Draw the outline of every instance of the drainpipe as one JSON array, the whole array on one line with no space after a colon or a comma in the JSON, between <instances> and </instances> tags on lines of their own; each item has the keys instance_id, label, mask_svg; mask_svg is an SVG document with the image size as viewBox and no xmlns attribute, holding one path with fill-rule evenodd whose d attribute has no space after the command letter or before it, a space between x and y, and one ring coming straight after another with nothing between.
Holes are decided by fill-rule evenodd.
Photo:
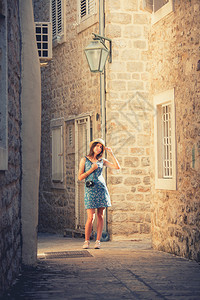
<instances>
[{"instance_id":1,"label":"drainpipe","mask_svg":"<svg viewBox=\"0 0 200 300\"><path fill-rule=\"evenodd\" d=\"M100 96L101 114L101 135L102 137L105 141L106 143L106 122L105 109L106 111L105 102L105 68L104 66L104 70L101 74L100 72ZM104 36L105 32L104 27L104 0L99 0L99 35Z\"/></svg>"},{"instance_id":2,"label":"drainpipe","mask_svg":"<svg viewBox=\"0 0 200 300\"><path fill-rule=\"evenodd\" d=\"M106 82L105 75L105 68L104 66L104 71L100 73L100 96L101 116L101 135L105 142L106 144L106 107L105 100L106 102L105 87ZM99 0L99 35L104 36L105 32L105 15L104 4L104 0ZM106 207L105 214L105 219L103 231L107 233L108 232L107 223L107 209ZM108 171L104 170L104 176L106 183L107 181L107 172Z\"/></svg>"}]
</instances>

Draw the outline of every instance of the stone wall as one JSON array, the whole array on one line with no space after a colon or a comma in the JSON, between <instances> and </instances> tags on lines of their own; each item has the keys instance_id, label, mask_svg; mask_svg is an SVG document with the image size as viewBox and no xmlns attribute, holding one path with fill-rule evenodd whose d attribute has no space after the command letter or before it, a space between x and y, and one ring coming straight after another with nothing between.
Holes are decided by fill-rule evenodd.
<instances>
[{"instance_id":1,"label":"stone wall","mask_svg":"<svg viewBox=\"0 0 200 300\"><path fill-rule=\"evenodd\" d=\"M72 1L66 0L66 13L65 17L66 25L66 42L53 47L53 59L49 63L47 67L42 69L42 133L41 156L40 190L39 213L39 231L45 231L62 232L66 228L75 228L75 149L69 153L67 142L67 128L69 121L65 122L65 178L64 186L61 190L52 186L51 177L51 134L50 123L52 119L64 118L64 120L78 116L80 114L89 112L100 113L99 88L99 74L94 74L90 73L83 50L92 38L92 32L98 32L98 22L84 30L78 29L77 22L77 1ZM34 5L35 21L50 21L47 17L48 13L48 1L44 1L44 7L40 10L41 1L34 1Z\"/></svg>"},{"instance_id":2,"label":"stone wall","mask_svg":"<svg viewBox=\"0 0 200 300\"><path fill-rule=\"evenodd\" d=\"M21 264L21 225L20 221L21 197L21 180L22 170L21 147L20 128L21 124L20 99L20 39L19 12L18 1L7 1L7 9L8 51L8 171L0 171L0 242L0 289L5 289L11 285L16 277L19 273Z\"/></svg>"},{"instance_id":3,"label":"stone wall","mask_svg":"<svg viewBox=\"0 0 200 300\"><path fill-rule=\"evenodd\" d=\"M200 155L199 122L200 109L199 102L199 90L200 88L199 71L197 71L197 65L199 58L199 45L200 25L199 20L200 6L199 1L195 0L189 1L175 1L175 11L151 27L150 47L151 63L150 67L151 79L151 95L173 88L175 88L176 126L177 160L177 191L161 190L155 190L154 183L154 153L153 142L151 150L152 206L153 213L152 218L152 228L153 246L157 249L169 252L189 258L200 260L200 236L199 232L200 196L199 189L200 177L199 168L200 164L199 153Z\"/></svg>"},{"instance_id":4,"label":"stone wall","mask_svg":"<svg viewBox=\"0 0 200 300\"><path fill-rule=\"evenodd\" d=\"M150 231L150 192L149 169L149 145L150 125L149 121L151 112L148 100L148 79L147 62L149 15L141 9L139 0L129 1L105 1L105 18L106 24L105 35L113 40L113 64L107 64L106 75L107 145L111 146L120 162L122 168L120 172L108 170L108 185L112 200L112 208L108 210L109 232L112 238L129 238L144 235L149 237ZM101 136L99 124L95 119L96 113L100 114L100 103L99 74L90 73L84 54L84 48L92 38L92 32L99 33L99 27L98 21L91 26L77 25L77 1L66 1L66 42L53 48L53 59L42 72L42 140L39 220L39 230L60 231L67 227L74 228L75 224L75 154L72 150L69 154L67 144L65 139L65 187L61 189L52 188L51 177L51 142L50 120L60 118L69 119L69 117L92 111L94 112L93 125L93 137ZM35 0L35 21L47 21L46 1L43 9L38 13L41 4Z\"/></svg>"},{"instance_id":5,"label":"stone wall","mask_svg":"<svg viewBox=\"0 0 200 300\"><path fill-rule=\"evenodd\" d=\"M38 219L38 198L39 184L40 162L41 121L41 85L40 66L35 36L35 28L34 24L32 0L19 0L20 19L21 55L21 87L20 91L21 105L21 134L22 144L21 148L22 154L22 173L21 206L22 239L22 260L23 264L35 264L37 260L37 241Z\"/></svg>"},{"instance_id":6,"label":"stone wall","mask_svg":"<svg viewBox=\"0 0 200 300\"><path fill-rule=\"evenodd\" d=\"M105 35L113 40L113 59L112 64L107 64L106 83L107 81L107 144L111 147L119 160L121 167L120 171L108 170L108 188L110 192L112 201L112 206L109 210L108 218L109 232L111 235L112 239L127 239L138 237L149 237L151 230L150 187L150 117L153 111L148 99L148 71L147 67L148 39L148 33L150 26L150 21L149 14L141 10L141 1L131 0L112 1L106 1L106 26Z\"/></svg>"}]
</instances>

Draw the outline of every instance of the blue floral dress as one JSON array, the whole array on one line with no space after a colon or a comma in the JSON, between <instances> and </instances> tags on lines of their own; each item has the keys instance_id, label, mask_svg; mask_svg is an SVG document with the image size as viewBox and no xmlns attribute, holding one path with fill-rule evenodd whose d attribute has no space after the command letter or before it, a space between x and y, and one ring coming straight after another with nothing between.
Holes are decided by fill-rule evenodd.
<instances>
[{"instance_id":1,"label":"blue floral dress","mask_svg":"<svg viewBox=\"0 0 200 300\"><path fill-rule=\"evenodd\" d=\"M85 187L85 197L84 195L85 208L88 209L94 208L107 207L111 206L111 203L110 198L106 184L104 178L102 174L103 168L103 159L99 159L101 160L97 161L98 168L88 176L85 180L85 182L91 180L95 182L94 186L90 187L86 187L86 184ZM86 157L85 166L85 172L87 172L91 167L93 163Z\"/></svg>"}]
</instances>

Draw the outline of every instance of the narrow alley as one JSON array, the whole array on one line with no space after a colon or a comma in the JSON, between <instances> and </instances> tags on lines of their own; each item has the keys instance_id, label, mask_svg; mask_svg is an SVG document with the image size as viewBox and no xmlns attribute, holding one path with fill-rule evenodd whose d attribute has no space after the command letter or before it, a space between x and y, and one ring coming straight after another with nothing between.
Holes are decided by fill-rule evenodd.
<instances>
[{"instance_id":1,"label":"narrow alley","mask_svg":"<svg viewBox=\"0 0 200 300\"><path fill-rule=\"evenodd\" d=\"M158 299L195 300L200 299L200 265L196 262L192 261L166 253L152 250L150 240L142 240L106 242L102 242L102 249L98 250L93 249L94 242L92 240L88 251L82 249L83 238L65 238L59 235L45 234L40 234L38 248L38 264L34 267L26 267L13 289L7 292L2 299L4 300L27 299L51 299L55 300L72 299L105 299L110 300L127 299ZM45 254L52 252L57 253L57 257ZM66 257L59 258L62 253Z\"/></svg>"}]
</instances>

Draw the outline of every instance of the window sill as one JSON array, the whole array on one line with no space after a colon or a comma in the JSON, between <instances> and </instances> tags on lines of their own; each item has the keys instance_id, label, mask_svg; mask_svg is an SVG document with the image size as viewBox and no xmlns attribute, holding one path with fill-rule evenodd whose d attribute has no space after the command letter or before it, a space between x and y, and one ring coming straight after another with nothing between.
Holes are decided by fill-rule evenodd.
<instances>
[{"instance_id":1,"label":"window sill","mask_svg":"<svg viewBox=\"0 0 200 300\"><path fill-rule=\"evenodd\" d=\"M66 42L66 37L64 34L60 36L57 36L57 37L53 39L52 46L55 47L65 42Z\"/></svg>"},{"instance_id":2,"label":"window sill","mask_svg":"<svg viewBox=\"0 0 200 300\"><path fill-rule=\"evenodd\" d=\"M176 184L176 180L175 178L169 179L158 178L157 180L156 178L155 185L155 189L170 190L177 190Z\"/></svg>"},{"instance_id":3,"label":"window sill","mask_svg":"<svg viewBox=\"0 0 200 300\"><path fill-rule=\"evenodd\" d=\"M51 181L52 186L50 187L53 189L62 189L62 190L66 189L66 185L65 182L59 182Z\"/></svg>"},{"instance_id":4,"label":"window sill","mask_svg":"<svg viewBox=\"0 0 200 300\"><path fill-rule=\"evenodd\" d=\"M81 23L77 25L77 32L78 34L90 27L95 24L98 23L98 16L99 15L95 14L89 17L85 20L81 22Z\"/></svg>"}]
</instances>

